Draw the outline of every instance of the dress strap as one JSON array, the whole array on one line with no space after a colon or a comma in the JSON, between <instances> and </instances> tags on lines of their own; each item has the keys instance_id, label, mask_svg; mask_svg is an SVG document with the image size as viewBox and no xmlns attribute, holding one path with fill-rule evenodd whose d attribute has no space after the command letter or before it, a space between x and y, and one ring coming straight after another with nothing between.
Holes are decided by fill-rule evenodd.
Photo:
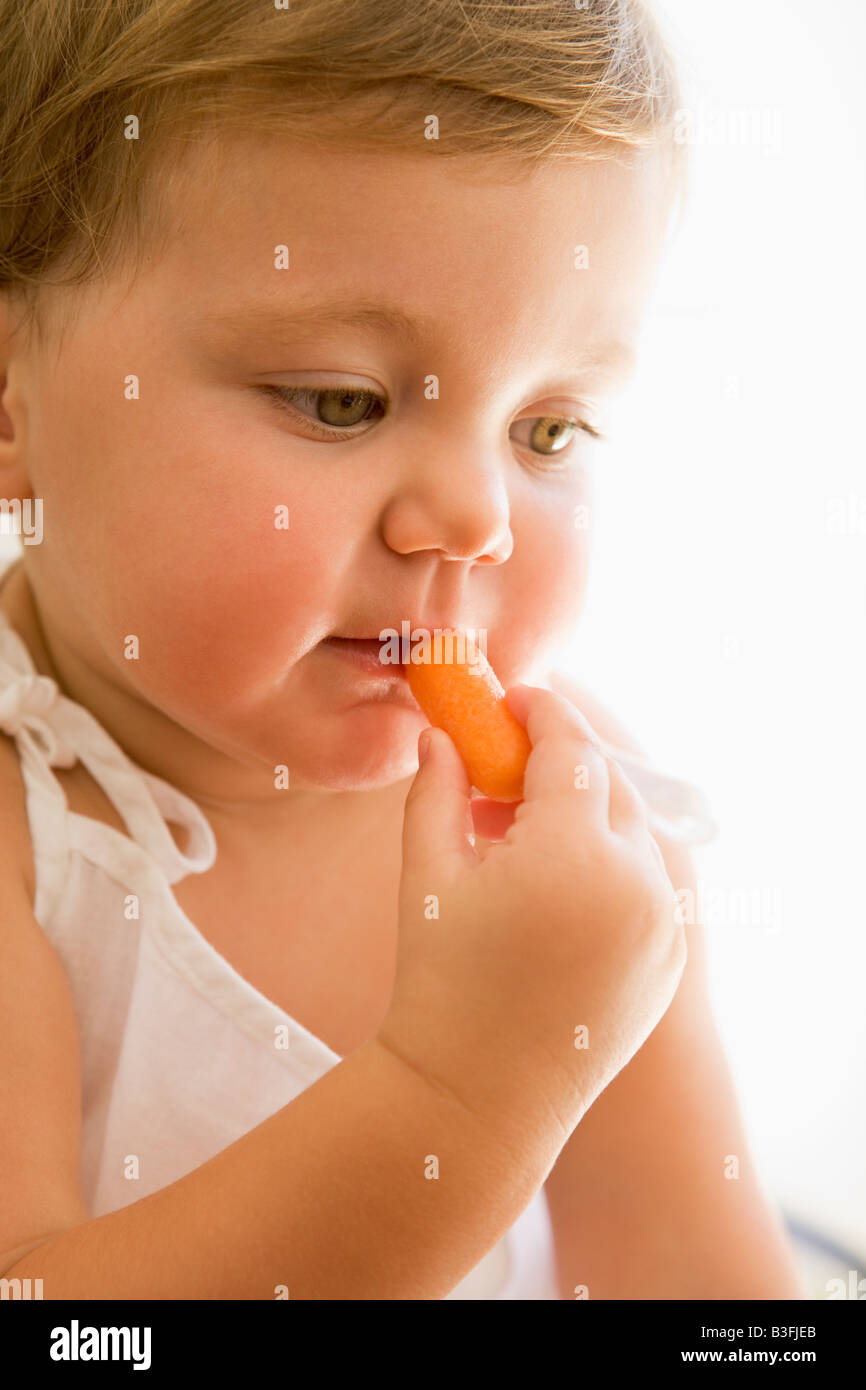
<instances>
[{"instance_id":1,"label":"dress strap","mask_svg":"<svg viewBox=\"0 0 866 1390\"><path fill-rule=\"evenodd\" d=\"M629 779L645 799L649 823L666 837L684 845L705 845L718 837L718 826L711 816L706 797L699 787L688 781L663 773L616 746L601 740L604 751L618 762Z\"/></svg>"},{"instance_id":2,"label":"dress strap","mask_svg":"<svg viewBox=\"0 0 866 1390\"><path fill-rule=\"evenodd\" d=\"M197 805L177 789L134 763L83 706L64 696L53 678L38 673L25 643L0 608L0 730L15 738L28 790L49 808L55 824L59 806L68 811L65 795L51 767L71 767L79 759L103 789L125 823L133 840L156 861L172 885L190 873L204 873L216 860L216 843L212 828ZM185 852L180 851L169 829L168 821L184 827L190 838Z\"/></svg>"}]
</instances>

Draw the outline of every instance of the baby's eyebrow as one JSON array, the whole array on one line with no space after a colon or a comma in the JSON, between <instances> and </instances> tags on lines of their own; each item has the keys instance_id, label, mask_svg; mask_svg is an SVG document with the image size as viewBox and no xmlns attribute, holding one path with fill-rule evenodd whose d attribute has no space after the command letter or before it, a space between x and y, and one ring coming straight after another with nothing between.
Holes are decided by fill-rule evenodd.
<instances>
[{"instance_id":1,"label":"baby's eyebrow","mask_svg":"<svg viewBox=\"0 0 866 1390\"><path fill-rule=\"evenodd\" d=\"M396 333L418 350L435 339L441 327L431 318L422 314L410 315L397 304L348 300L345 297L306 305L293 301L290 306L281 306L272 301L240 303L228 306L202 320L198 326L208 331L220 330L239 335L268 333L274 341L290 341L299 331L338 326L346 326L384 333ZM585 349L575 348L568 366L577 373L600 370L613 378L627 377L635 366L637 354L631 341L616 338L587 345Z\"/></svg>"},{"instance_id":2,"label":"baby's eyebrow","mask_svg":"<svg viewBox=\"0 0 866 1390\"><path fill-rule=\"evenodd\" d=\"M307 305L294 302L290 306L282 307L270 301L262 303L255 302L230 306L207 319L207 326L234 332L268 332L282 334L288 338L300 329L330 326L347 326L384 332L397 332L415 347L421 347L425 335L430 338L436 329L433 321L423 316L412 317L398 306L380 303L349 301L344 298Z\"/></svg>"}]
</instances>

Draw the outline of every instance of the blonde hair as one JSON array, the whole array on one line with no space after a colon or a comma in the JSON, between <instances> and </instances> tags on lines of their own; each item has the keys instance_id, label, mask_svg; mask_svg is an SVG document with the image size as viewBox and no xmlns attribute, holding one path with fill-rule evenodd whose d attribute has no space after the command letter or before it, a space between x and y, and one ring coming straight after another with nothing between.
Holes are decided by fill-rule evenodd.
<instances>
[{"instance_id":1,"label":"blonde hair","mask_svg":"<svg viewBox=\"0 0 866 1390\"><path fill-rule=\"evenodd\" d=\"M38 323L42 286L82 284L155 247L168 230L160 215L162 181L190 145L226 130L277 130L316 141L451 155L511 156L519 163L561 158L607 159L653 146L670 148L672 191L684 190L682 146L673 136L680 94L672 58L644 0L400 0L285 0L211 0L0 0L0 293L21 303L24 321ZM438 117L438 139L425 139L425 119ZM130 115L138 120L138 137L128 138Z\"/></svg>"}]
</instances>

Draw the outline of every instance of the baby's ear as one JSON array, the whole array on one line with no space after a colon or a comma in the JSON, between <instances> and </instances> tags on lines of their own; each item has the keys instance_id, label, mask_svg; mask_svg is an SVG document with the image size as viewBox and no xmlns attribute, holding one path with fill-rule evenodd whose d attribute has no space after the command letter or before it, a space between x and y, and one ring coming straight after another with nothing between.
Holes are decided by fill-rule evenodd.
<instances>
[{"instance_id":1,"label":"baby's ear","mask_svg":"<svg viewBox=\"0 0 866 1390\"><path fill-rule=\"evenodd\" d=\"M5 376L9 357L14 350L15 339L22 334L23 310L17 307L13 296L6 290L0 289L0 377Z\"/></svg>"},{"instance_id":2,"label":"baby's ear","mask_svg":"<svg viewBox=\"0 0 866 1390\"><path fill-rule=\"evenodd\" d=\"M22 345L16 334L19 324L19 316L14 312L6 295L0 293L0 501L33 498L33 491L28 474L26 451L26 404L17 387L19 373L16 369L16 358L22 351Z\"/></svg>"},{"instance_id":3,"label":"baby's ear","mask_svg":"<svg viewBox=\"0 0 866 1390\"><path fill-rule=\"evenodd\" d=\"M5 368L0 368L0 439L9 439L12 435L12 428L11 421L7 415L3 403L7 382L7 374Z\"/></svg>"},{"instance_id":4,"label":"baby's ear","mask_svg":"<svg viewBox=\"0 0 866 1390\"><path fill-rule=\"evenodd\" d=\"M0 365L0 514L6 510L4 502L17 498L22 500L33 497L33 491L27 473L24 444L25 434L24 422L26 417L23 404L17 396L14 383L10 385L8 373L4 366Z\"/></svg>"}]
</instances>

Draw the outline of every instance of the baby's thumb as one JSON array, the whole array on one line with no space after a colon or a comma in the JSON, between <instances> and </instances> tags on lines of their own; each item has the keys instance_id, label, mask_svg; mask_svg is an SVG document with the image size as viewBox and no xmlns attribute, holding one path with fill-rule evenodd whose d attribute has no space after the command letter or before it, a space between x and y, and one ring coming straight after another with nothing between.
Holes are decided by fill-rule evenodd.
<instances>
[{"instance_id":1,"label":"baby's thumb","mask_svg":"<svg viewBox=\"0 0 866 1390\"><path fill-rule=\"evenodd\" d=\"M430 726L419 737L419 769L407 795L404 807L402 850L403 875L429 879L429 892L435 892L437 876L455 874L462 868L479 863L469 838L474 832L470 806L471 786L465 766L451 738L442 730ZM425 737L428 741L426 757L422 757Z\"/></svg>"}]
</instances>

